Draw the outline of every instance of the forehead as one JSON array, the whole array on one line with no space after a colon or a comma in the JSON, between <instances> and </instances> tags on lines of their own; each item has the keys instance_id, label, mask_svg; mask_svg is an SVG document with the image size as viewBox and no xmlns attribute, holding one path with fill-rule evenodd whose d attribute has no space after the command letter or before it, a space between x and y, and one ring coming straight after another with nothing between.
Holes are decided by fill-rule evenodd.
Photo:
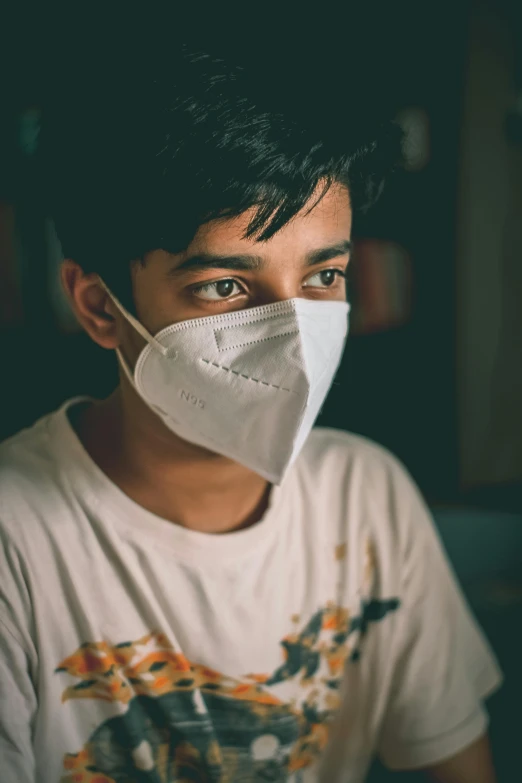
<instances>
[{"instance_id":1,"label":"forehead","mask_svg":"<svg viewBox=\"0 0 522 783\"><path fill-rule=\"evenodd\" d=\"M259 243L255 238L245 238L245 234L252 219L255 215L255 208L249 209L237 217L214 220L200 227L186 252L190 253L204 250L219 253L244 252L248 249L257 253L276 252L289 246L307 248L349 239L351 231L352 213L348 190L342 185L334 184L314 207L314 204L322 191L317 191L301 211L287 224L268 240Z\"/></svg>"}]
</instances>

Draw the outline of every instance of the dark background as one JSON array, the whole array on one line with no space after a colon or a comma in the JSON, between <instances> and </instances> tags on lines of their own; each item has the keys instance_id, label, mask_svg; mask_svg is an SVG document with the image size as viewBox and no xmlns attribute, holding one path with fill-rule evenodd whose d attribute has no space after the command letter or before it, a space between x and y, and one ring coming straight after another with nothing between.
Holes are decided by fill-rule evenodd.
<instances>
[{"instance_id":1,"label":"dark background","mask_svg":"<svg viewBox=\"0 0 522 783\"><path fill-rule=\"evenodd\" d=\"M116 383L116 361L75 328L55 285L60 253L50 235L44 200L31 153L31 111L41 108L54 68L72 69L80 58L95 58L102 39L116 44L129 35L139 59L157 24L172 31L172 47L183 37L258 69L268 81L285 79L289 89L302 90L326 77L334 100L349 104L355 83L366 94L369 108L380 102L397 116L412 110L425 118L429 140L423 165L397 171L372 212L355 220L354 309L361 316L371 308L358 282L367 270L362 240L379 240L383 259L390 242L401 248L409 259L406 308L398 320L354 327L340 370L318 423L358 432L390 448L405 464L425 493L468 598L498 655L506 676L507 686L491 700L492 734L500 782L518 780L517 744L520 740L522 576L522 280L517 259L522 259L522 195L522 2L469 1L450 4L417 3L318 5L311 10L242 6L236 14L198 6L195 12L157 19L104 19L55 14L18 3L13 24L4 26L0 140L0 441L75 395L106 396Z\"/></svg>"},{"instance_id":2,"label":"dark background","mask_svg":"<svg viewBox=\"0 0 522 783\"><path fill-rule=\"evenodd\" d=\"M419 171L397 171L372 213L355 221L354 236L397 242L410 257L411 307L400 325L353 333L337 380L319 423L360 432L392 449L403 461L433 503L473 502L511 508L521 503L522 470L508 481L465 479L459 457L457 324L458 220L459 158L469 141L461 128L468 78L471 25L478 4L459 1L452 6L403 3L385 11L387 4L369 4L364 12L353 6L315 10L313 19L305 14L273 17L266 13L251 19L201 13L207 23L194 25L194 16L172 24L172 46L182 37L193 37L205 47L259 69L268 79L285 77L291 90L326 77L335 100L349 104L353 85L367 85L368 107L380 101L396 113L412 107L426 113L429 132L429 158ZM143 27L143 41L136 32L136 20L122 20L114 29L106 22L40 13L37 19L28 7L26 15L19 13L11 35L5 41L9 54L3 98L0 146L2 215L0 265L15 267L0 280L0 344L3 360L3 413L0 417L0 438L7 437L74 394L106 395L115 382L114 361L56 315L56 249L50 250L41 186L22 138L28 110L40 109L55 66L73 71L77 60L95 59L100 40L111 41L114 47L126 34L126 21L130 26L138 58L158 21ZM520 16L516 3L491 3L498 20L512 29ZM510 437L521 438L516 426ZM513 65L513 86L518 75Z\"/></svg>"}]
</instances>

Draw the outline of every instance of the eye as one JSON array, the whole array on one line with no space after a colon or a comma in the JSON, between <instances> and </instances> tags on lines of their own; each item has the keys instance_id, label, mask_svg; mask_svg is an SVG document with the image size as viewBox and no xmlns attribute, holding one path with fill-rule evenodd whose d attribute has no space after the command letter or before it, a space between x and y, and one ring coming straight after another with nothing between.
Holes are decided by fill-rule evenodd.
<instances>
[{"instance_id":1,"label":"eye","mask_svg":"<svg viewBox=\"0 0 522 783\"><path fill-rule=\"evenodd\" d=\"M243 290L237 282L233 279L222 279L217 281L198 286L192 289L192 293L201 298L206 300L215 301L225 300L231 298L239 293L243 293Z\"/></svg>"},{"instance_id":2,"label":"eye","mask_svg":"<svg viewBox=\"0 0 522 783\"><path fill-rule=\"evenodd\" d=\"M337 280L340 278L346 279L346 273L338 269L324 269L312 276L306 281L305 286L319 287L328 288L333 287ZM312 282L317 281L319 282Z\"/></svg>"}]
</instances>

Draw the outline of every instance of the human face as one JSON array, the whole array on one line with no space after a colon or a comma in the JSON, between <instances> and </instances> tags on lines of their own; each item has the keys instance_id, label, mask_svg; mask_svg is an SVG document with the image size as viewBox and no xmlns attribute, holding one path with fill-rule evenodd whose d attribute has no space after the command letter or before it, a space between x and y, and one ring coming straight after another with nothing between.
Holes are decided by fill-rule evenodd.
<instances>
[{"instance_id":1,"label":"human face","mask_svg":"<svg viewBox=\"0 0 522 783\"><path fill-rule=\"evenodd\" d=\"M307 215L308 206L269 240L261 243L243 236L253 215L252 209L235 218L212 221L200 227L186 251L174 255L160 249L148 254L144 263L133 266L133 290L138 318L152 335L170 324L196 318L230 312L294 298L303 298L325 301L342 301L346 299L345 275L350 256L352 215L348 192L341 185L334 185ZM133 345L129 353L136 354L136 349L143 346L142 338L124 322L125 336L122 341L126 343L130 337Z\"/></svg>"},{"instance_id":2,"label":"human face","mask_svg":"<svg viewBox=\"0 0 522 783\"><path fill-rule=\"evenodd\" d=\"M135 307L138 320L152 336L171 324L255 307L295 298L304 298L319 301L344 301L346 297L345 274L349 262L352 215L348 192L342 186L333 186L311 210L309 204L268 241L262 242L243 238L253 214L252 210L233 219L214 220L200 227L189 247L183 253L172 254L160 249L148 253L144 263L136 262L131 266ZM87 274L71 259L62 264L62 280L78 319L91 338L107 350L119 348L127 366L132 371L146 341L136 328L120 310L95 273ZM120 393L114 397L129 414L126 419L140 435L142 445L151 435L154 446L150 454L195 456L212 452L183 442L167 428L138 396L121 371Z\"/></svg>"},{"instance_id":3,"label":"human face","mask_svg":"<svg viewBox=\"0 0 522 783\"><path fill-rule=\"evenodd\" d=\"M131 265L134 300L138 319L152 336L171 324L191 319L230 312L294 298L304 298L322 301L343 301L346 297L345 274L350 259L352 215L348 191L340 185L334 185L311 210L317 195L285 226L264 243L243 237L253 216L252 209L235 218L214 220L201 226L187 249L176 255L159 249L146 254L145 263L135 262ZM123 315L100 284L98 274L87 274L71 259L62 264L62 281L78 320L95 342L107 349L119 348L132 368L146 342Z\"/></svg>"}]
</instances>

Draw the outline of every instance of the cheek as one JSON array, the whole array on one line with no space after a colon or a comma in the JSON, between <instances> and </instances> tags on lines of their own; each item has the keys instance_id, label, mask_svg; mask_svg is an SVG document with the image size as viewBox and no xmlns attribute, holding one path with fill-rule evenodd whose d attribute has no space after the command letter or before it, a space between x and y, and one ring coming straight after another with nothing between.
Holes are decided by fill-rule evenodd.
<instances>
[{"instance_id":1,"label":"cheek","mask_svg":"<svg viewBox=\"0 0 522 783\"><path fill-rule=\"evenodd\" d=\"M137 319L152 336L176 321L176 313L179 309L177 296L173 281L165 279L164 275L160 275L153 265L147 265L136 271L133 281L133 288ZM141 335L136 335L141 342Z\"/></svg>"}]
</instances>

